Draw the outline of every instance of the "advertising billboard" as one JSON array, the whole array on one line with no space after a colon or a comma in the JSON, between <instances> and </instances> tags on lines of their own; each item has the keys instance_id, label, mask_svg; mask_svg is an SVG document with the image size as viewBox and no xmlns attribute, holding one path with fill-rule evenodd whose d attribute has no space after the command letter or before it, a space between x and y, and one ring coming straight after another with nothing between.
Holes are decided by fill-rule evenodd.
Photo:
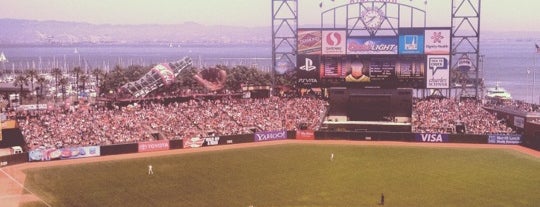
<instances>
[{"instance_id":1,"label":"advertising billboard","mask_svg":"<svg viewBox=\"0 0 540 207\"><path fill-rule=\"evenodd\" d=\"M425 30L425 40L424 53L428 55L443 55L450 54L451 47L450 42L451 37L450 34L450 30L448 29L435 29L433 30Z\"/></svg>"},{"instance_id":2,"label":"advertising billboard","mask_svg":"<svg viewBox=\"0 0 540 207\"><path fill-rule=\"evenodd\" d=\"M31 150L29 153L29 161L45 161L63 159L71 159L91 157L95 157L100 156L100 146L88 146L86 147L74 147L58 149L41 149Z\"/></svg>"},{"instance_id":3,"label":"advertising billboard","mask_svg":"<svg viewBox=\"0 0 540 207\"><path fill-rule=\"evenodd\" d=\"M287 139L287 131L283 130L279 130L277 131L270 131L256 132L254 135L254 141L256 142L267 141L282 140Z\"/></svg>"},{"instance_id":4,"label":"advertising billboard","mask_svg":"<svg viewBox=\"0 0 540 207\"><path fill-rule=\"evenodd\" d=\"M524 128L525 124L525 119L524 117L514 116L514 126L520 128Z\"/></svg>"},{"instance_id":5,"label":"advertising billboard","mask_svg":"<svg viewBox=\"0 0 540 207\"><path fill-rule=\"evenodd\" d=\"M300 87L319 87L319 74L321 65L320 62L320 56L316 55L298 55L297 58L298 69L297 72L297 82Z\"/></svg>"},{"instance_id":6,"label":"advertising billboard","mask_svg":"<svg viewBox=\"0 0 540 207\"><path fill-rule=\"evenodd\" d=\"M351 37L347 39L347 54L398 54L398 37Z\"/></svg>"},{"instance_id":7,"label":"advertising billboard","mask_svg":"<svg viewBox=\"0 0 540 207\"><path fill-rule=\"evenodd\" d=\"M428 55L427 58L427 66L428 68L426 80L426 88L431 89L440 89L449 88L450 84L450 55Z\"/></svg>"},{"instance_id":8,"label":"advertising billboard","mask_svg":"<svg viewBox=\"0 0 540 207\"><path fill-rule=\"evenodd\" d=\"M430 133L423 133L419 134L415 134L416 141L419 142L429 142L436 143L449 142L449 136L448 134Z\"/></svg>"},{"instance_id":9,"label":"advertising billboard","mask_svg":"<svg viewBox=\"0 0 540 207\"><path fill-rule=\"evenodd\" d=\"M329 55L327 54L333 55L346 54L346 43L347 45L346 38L346 31L344 30L324 30L326 31L322 31L322 54Z\"/></svg>"},{"instance_id":10,"label":"advertising billboard","mask_svg":"<svg viewBox=\"0 0 540 207\"><path fill-rule=\"evenodd\" d=\"M167 140L158 140L160 141L156 141L140 142L138 144L138 152L145 152L158 151L169 150L170 148L169 141Z\"/></svg>"},{"instance_id":11,"label":"advertising billboard","mask_svg":"<svg viewBox=\"0 0 540 207\"><path fill-rule=\"evenodd\" d=\"M301 140L315 140L315 135L313 130L297 130L296 133L296 139Z\"/></svg>"},{"instance_id":12,"label":"advertising billboard","mask_svg":"<svg viewBox=\"0 0 540 207\"><path fill-rule=\"evenodd\" d=\"M489 135L488 138L488 143L491 144L521 144L521 135L516 134L512 135L497 134L495 135Z\"/></svg>"},{"instance_id":13,"label":"advertising billboard","mask_svg":"<svg viewBox=\"0 0 540 207\"><path fill-rule=\"evenodd\" d=\"M322 40L321 35L321 31L319 30L309 30L299 29L298 32L298 54L321 54Z\"/></svg>"},{"instance_id":14,"label":"advertising billboard","mask_svg":"<svg viewBox=\"0 0 540 207\"><path fill-rule=\"evenodd\" d=\"M197 137L195 137L191 138L183 139L183 148L187 149L190 148L197 148L202 147L205 141L205 139Z\"/></svg>"},{"instance_id":15,"label":"advertising billboard","mask_svg":"<svg viewBox=\"0 0 540 207\"><path fill-rule=\"evenodd\" d=\"M410 35L400 35L399 38L399 54L423 54L424 52L424 35L408 34Z\"/></svg>"}]
</instances>

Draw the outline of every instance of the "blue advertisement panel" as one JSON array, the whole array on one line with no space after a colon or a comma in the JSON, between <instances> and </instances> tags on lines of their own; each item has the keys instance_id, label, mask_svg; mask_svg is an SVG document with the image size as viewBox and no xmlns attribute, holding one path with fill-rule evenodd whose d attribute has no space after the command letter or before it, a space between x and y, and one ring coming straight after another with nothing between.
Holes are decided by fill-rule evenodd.
<instances>
[{"instance_id":1,"label":"blue advertisement panel","mask_svg":"<svg viewBox=\"0 0 540 207\"><path fill-rule=\"evenodd\" d=\"M449 142L449 136L448 134L430 133L423 133L419 134L415 134L415 140L418 142L427 142L438 143Z\"/></svg>"},{"instance_id":2,"label":"blue advertisement panel","mask_svg":"<svg viewBox=\"0 0 540 207\"><path fill-rule=\"evenodd\" d=\"M419 35L412 34L408 35L400 35L399 38L399 54L423 54L424 52L424 35Z\"/></svg>"},{"instance_id":3,"label":"blue advertisement panel","mask_svg":"<svg viewBox=\"0 0 540 207\"><path fill-rule=\"evenodd\" d=\"M396 37L352 37L347 39L347 54L398 54L398 38Z\"/></svg>"},{"instance_id":4,"label":"blue advertisement panel","mask_svg":"<svg viewBox=\"0 0 540 207\"><path fill-rule=\"evenodd\" d=\"M280 131L270 131L256 132L254 135L254 141L256 142L267 141L280 140L287 139L287 131L283 130L278 130Z\"/></svg>"},{"instance_id":5,"label":"blue advertisement panel","mask_svg":"<svg viewBox=\"0 0 540 207\"><path fill-rule=\"evenodd\" d=\"M96 157L101 155L99 146L90 146L86 147L76 147L57 149L41 149L31 150L29 153L29 161L45 161L61 159L73 159L77 158Z\"/></svg>"},{"instance_id":6,"label":"blue advertisement panel","mask_svg":"<svg viewBox=\"0 0 540 207\"><path fill-rule=\"evenodd\" d=\"M488 138L488 143L491 144L512 144L514 145L521 144L521 135L514 134L512 135L507 135L502 134L498 135L489 135Z\"/></svg>"}]
</instances>

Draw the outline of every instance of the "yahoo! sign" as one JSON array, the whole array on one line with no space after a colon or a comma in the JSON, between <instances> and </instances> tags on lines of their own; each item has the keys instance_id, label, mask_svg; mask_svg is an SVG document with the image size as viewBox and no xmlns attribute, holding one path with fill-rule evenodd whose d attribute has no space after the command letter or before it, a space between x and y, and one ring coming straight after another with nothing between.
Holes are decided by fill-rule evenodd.
<instances>
[{"instance_id":1,"label":"yahoo! sign","mask_svg":"<svg viewBox=\"0 0 540 207\"><path fill-rule=\"evenodd\" d=\"M254 134L254 141L257 142L265 141L280 140L287 139L287 131L283 130L279 130L281 131L272 131L258 132Z\"/></svg>"}]
</instances>

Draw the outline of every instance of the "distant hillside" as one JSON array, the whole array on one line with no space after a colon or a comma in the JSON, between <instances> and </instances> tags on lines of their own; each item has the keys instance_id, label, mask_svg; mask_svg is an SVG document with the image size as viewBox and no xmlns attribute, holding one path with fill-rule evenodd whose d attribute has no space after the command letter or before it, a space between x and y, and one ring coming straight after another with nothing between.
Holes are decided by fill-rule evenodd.
<instances>
[{"instance_id":1,"label":"distant hillside","mask_svg":"<svg viewBox=\"0 0 540 207\"><path fill-rule=\"evenodd\" d=\"M271 41L271 28L258 27L258 28L226 26L207 26L191 22L174 25L160 25L156 24L146 25L126 25L94 24L75 22L47 21L24 20L14 19L0 19L0 44L58 44L62 45L77 44L118 44L141 43L159 43L166 44L173 43L214 44L218 43L223 44L269 44Z\"/></svg>"}]
</instances>

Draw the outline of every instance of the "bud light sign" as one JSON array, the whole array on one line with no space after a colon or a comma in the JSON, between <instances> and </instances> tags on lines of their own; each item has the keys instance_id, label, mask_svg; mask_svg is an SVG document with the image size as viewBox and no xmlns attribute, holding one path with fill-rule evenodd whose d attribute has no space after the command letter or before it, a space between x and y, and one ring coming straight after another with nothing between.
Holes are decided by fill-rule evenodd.
<instances>
[{"instance_id":1,"label":"bud light sign","mask_svg":"<svg viewBox=\"0 0 540 207\"><path fill-rule=\"evenodd\" d=\"M421 134L416 134L416 141L419 142L428 142L437 143L449 142L449 138L448 134L429 133L425 133Z\"/></svg>"},{"instance_id":2,"label":"bud light sign","mask_svg":"<svg viewBox=\"0 0 540 207\"><path fill-rule=\"evenodd\" d=\"M380 37L376 38L362 37L357 37L353 38L349 38L347 44L347 54L398 54L398 39L394 37Z\"/></svg>"},{"instance_id":3,"label":"bud light sign","mask_svg":"<svg viewBox=\"0 0 540 207\"><path fill-rule=\"evenodd\" d=\"M281 131L272 131L258 132L254 134L254 141L257 142L265 141L282 140L287 139L287 131L283 130L279 130Z\"/></svg>"}]
</instances>

